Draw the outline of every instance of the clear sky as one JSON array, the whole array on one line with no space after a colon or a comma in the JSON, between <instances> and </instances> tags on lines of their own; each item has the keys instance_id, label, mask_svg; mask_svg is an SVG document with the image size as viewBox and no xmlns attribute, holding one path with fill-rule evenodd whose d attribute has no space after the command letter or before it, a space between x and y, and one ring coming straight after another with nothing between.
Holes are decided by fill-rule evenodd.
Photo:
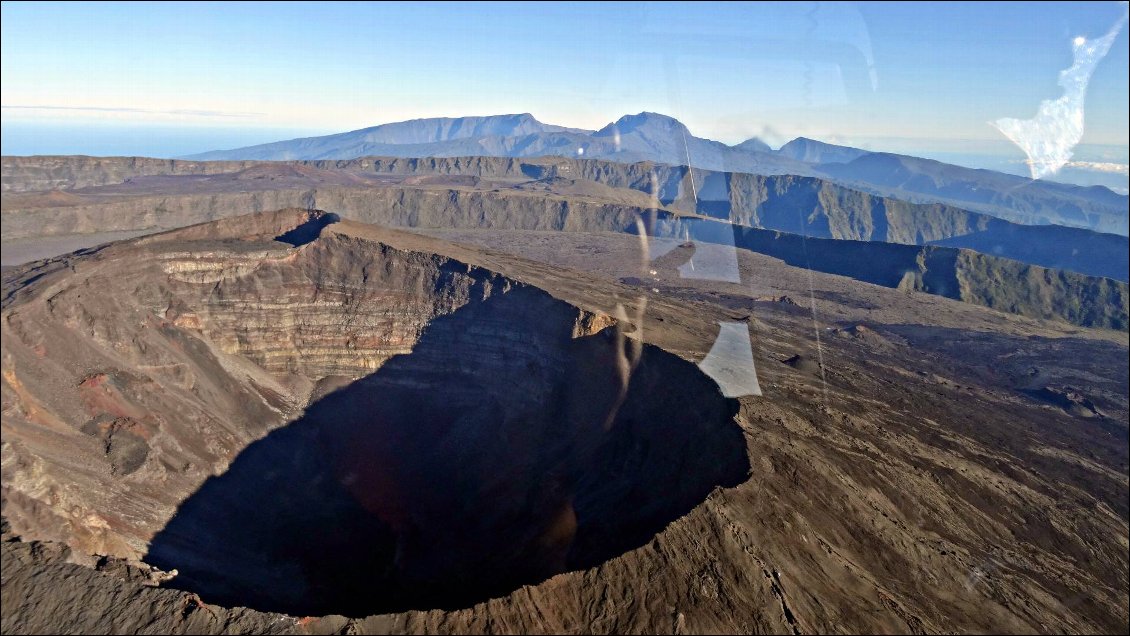
<instances>
[{"instance_id":1,"label":"clear sky","mask_svg":"<svg viewBox=\"0 0 1130 636\"><path fill-rule=\"evenodd\" d=\"M758 134L777 144L800 135L882 148L914 140L998 148L1004 137L987 122L1003 117L1031 118L1041 100L1059 97L1058 73L1072 64L1071 40L1102 36L1127 12L1126 3L782 3L412 4L374 3L52 4L3 2L0 98L7 147L21 127L51 125L65 131L99 124L110 138L115 127L165 127L179 135L197 128L218 142L230 131L231 146L277 139L290 133L336 132L410 118L530 112L545 122L595 129L624 114L650 110L677 116L697 135L733 143ZM1128 46L1125 28L1095 71L1087 93L1084 144L1128 145Z\"/></svg>"}]
</instances>

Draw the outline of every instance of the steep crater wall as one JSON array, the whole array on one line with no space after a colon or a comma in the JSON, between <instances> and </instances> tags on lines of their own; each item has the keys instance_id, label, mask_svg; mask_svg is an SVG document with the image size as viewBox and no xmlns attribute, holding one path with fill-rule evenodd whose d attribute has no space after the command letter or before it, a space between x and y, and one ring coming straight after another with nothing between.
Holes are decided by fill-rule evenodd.
<instances>
[{"instance_id":1,"label":"steep crater wall","mask_svg":"<svg viewBox=\"0 0 1130 636\"><path fill-rule=\"evenodd\" d=\"M576 307L530 286L438 254L405 250L343 231L325 231L330 215L293 210L233 219L124 242L6 282L3 387L5 406L4 511L20 535L66 541L76 552L136 556L179 575L171 585L198 593L205 602L310 615L335 613L360 616L405 609L465 607L564 571L589 568L646 543L672 521L697 507L716 487L737 485L749 476L746 441L736 419L737 409L694 364L624 335L634 327Z\"/></svg>"},{"instance_id":2,"label":"steep crater wall","mask_svg":"<svg viewBox=\"0 0 1130 636\"><path fill-rule=\"evenodd\" d=\"M645 543L671 521L691 510L717 486L735 486L749 475L744 439L734 419L738 407L692 364L654 347L632 343L616 324L591 334L602 322L530 286L496 287L473 274L464 306L426 322L407 353L385 360L377 371L318 400L299 419L243 450L226 473L203 484L152 542L146 561L181 572L173 584L198 593L207 601L303 615L334 613L359 616L415 608L467 606L563 571L590 567ZM446 283L397 290L404 303L424 302Z\"/></svg>"}]
</instances>

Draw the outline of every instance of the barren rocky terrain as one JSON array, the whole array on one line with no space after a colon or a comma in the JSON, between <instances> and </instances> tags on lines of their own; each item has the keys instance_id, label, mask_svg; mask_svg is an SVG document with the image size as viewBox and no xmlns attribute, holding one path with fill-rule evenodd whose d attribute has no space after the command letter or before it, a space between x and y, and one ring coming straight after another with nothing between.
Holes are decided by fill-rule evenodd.
<instances>
[{"instance_id":1,"label":"barren rocky terrain","mask_svg":"<svg viewBox=\"0 0 1130 636\"><path fill-rule=\"evenodd\" d=\"M331 210L363 220L404 225L475 226L504 200L508 209L522 208L521 221L491 219L495 227L519 224L525 229L583 229L564 222L578 206L589 229L620 230L615 222L591 213L593 203L638 208L658 207L671 214L713 219L741 226L786 232L817 238L965 248L1034 265L1130 282L1130 244L1126 236L1040 223L1022 224L942 203L913 203L810 176L712 171L647 161L629 164L564 158L434 157L415 159L368 157L353 160L288 162L197 162L138 158L4 157L0 163L5 242L92 232L160 230L245 212L296 206Z\"/></svg>"},{"instance_id":2,"label":"barren rocky terrain","mask_svg":"<svg viewBox=\"0 0 1130 636\"><path fill-rule=\"evenodd\" d=\"M847 276L870 283L940 295L1027 316L1060 319L1082 326L1124 329L1130 324L1130 241L1124 237L1068 228L1022 226L944 206L911 204L873 196L809 178L715 173L647 163L632 165L547 158L530 161L489 157L408 159L371 158L347 161L245 164L39 157L5 159L3 164L9 191L3 195L3 233L5 253L42 257L65 247L92 246L116 236L156 231L257 211L296 207L324 209L357 221L403 227L648 233L740 247L782 259L791 265ZM29 191L26 182L37 188L50 184L64 189ZM83 183L106 183L98 187L76 187ZM959 248L966 242L978 250Z\"/></svg>"},{"instance_id":3,"label":"barren rocky terrain","mask_svg":"<svg viewBox=\"0 0 1130 636\"><path fill-rule=\"evenodd\" d=\"M639 208L571 199L565 228L510 202L543 193L496 194L481 185L467 188L491 214L472 225L396 230L302 209L234 216L234 198L197 225L5 269L3 288L3 631L182 633L1003 632L1125 632L1130 565L1127 333L958 301L915 284L886 285L804 267L788 256L712 242L625 234ZM746 324L761 395L725 396L705 363L726 324ZM393 204L443 195L417 186L366 205L482 214L456 197L448 208Z\"/></svg>"}]
</instances>

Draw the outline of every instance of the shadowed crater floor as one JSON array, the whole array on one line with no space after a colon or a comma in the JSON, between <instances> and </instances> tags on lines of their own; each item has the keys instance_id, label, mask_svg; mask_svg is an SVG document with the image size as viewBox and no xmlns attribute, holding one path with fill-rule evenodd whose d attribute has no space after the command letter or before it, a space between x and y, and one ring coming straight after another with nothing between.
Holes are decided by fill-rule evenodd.
<instances>
[{"instance_id":1,"label":"shadowed crater floor","mask_svg":"<svg viewBox=\"0 0 1130 636\"><path fill-rule=\"evenodd\" d=\"M668 524L700 504L715 487L739 485L750 473L744 437L736 421L737 402L723 398L714 383L691 363L645 344L627 384L621 362L633 349L614 325L592 335L576 337L577 310L533 288L520 287L482 298L427 323L410 353L394 356L373 373L314 401L302 417L245 448L223 475L208 479L154 538L145 561L180 573L169 585L198 593L205 602L305 615L368 615L412 609L465 607L565 571L592 567L646 543Z\"/></svg>"}]
</instances>

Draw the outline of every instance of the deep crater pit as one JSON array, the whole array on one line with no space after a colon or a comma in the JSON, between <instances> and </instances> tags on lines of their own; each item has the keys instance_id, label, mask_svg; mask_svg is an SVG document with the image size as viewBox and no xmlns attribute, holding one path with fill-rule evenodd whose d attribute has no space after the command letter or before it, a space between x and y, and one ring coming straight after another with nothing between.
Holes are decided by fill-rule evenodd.
<instances>
[{"instance_id":1,"label":"deep crater pit","mask_svg":"<svg viewBox=\"0 0 1130 636\"><path fill-rule=\"evenodd\" d=\"M626 382L623 362L634 350L615 325L588 335L577 335L579 310L535 288L520 285L491 293L472 287L470 302L428 320L409 353L391 356L374 372L312 402L301 417L246 447L222 475L208 479L153 539L145 561L180 574L167 585L197 593L206 602L303 616L333 614L361 616L412 609L456 609L499 596L562 572L592 567L647 543L668 524L698 506L716 486L736 486L749 476L745 439L735 419L737 408L694 364L646 344ZM419 293L433 295L442 284L414 286Z\"/></svg>"}]
</instances>

